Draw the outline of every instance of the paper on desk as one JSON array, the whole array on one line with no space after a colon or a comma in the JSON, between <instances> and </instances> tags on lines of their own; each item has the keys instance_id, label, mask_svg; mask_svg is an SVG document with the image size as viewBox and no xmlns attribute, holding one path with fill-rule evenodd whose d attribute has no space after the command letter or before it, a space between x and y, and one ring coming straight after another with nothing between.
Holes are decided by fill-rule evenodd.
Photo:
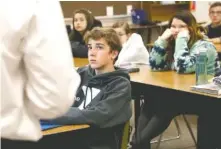
<instances>
[{"instance_id":1,"label":"paper on desk","mask_svg":"<svg viewBox=\"0 0 221 149\"><path fill-rule=\"evenodd\" d=\"M44 130L55 128L60 126L62 125L53 124L47 123L49 122L42 121L40 122L41 126L41 129Z\"/></svg>"}]
</instances>

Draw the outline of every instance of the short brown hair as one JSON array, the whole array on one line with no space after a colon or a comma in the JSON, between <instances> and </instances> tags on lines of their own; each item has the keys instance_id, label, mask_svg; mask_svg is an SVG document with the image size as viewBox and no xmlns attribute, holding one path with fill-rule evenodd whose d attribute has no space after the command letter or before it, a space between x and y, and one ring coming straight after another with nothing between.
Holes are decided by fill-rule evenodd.
<instances>
[{"instance_id":1,"label":"short brown hair","mask_svg":"<svg viewBox=\"0 0 221 149\"><path fill-rule=\"evenodd\" d=\"M102 38L105 40L110 47L110 49L111 51L116 50L120 52L120 51L122 47L121 48L121 43L119 38L117 34L114 29L108 28L104 28L96 27L94 28L84 36L86 37L84 38L86 43L88 44L89 39L98 40Z\"/></svg>"},{"instance_id":2,"label":"short brown hair","mask_svg":"<svg viewBox=\"0 0 221 149\"><path fill-rule=\"evenodd\" d=\"M112 26L112 28L123 28L126 34L132 33L131 32L131 31L128 23L126 22L119 22L121 21L114 23Z\"/></svg>"},{"instance_id":3,"label":"short brown hair","mask_svg":"<svg viewBox=\"0 0 221 149\"><path fill-rule=\"evenodd\" d=\"M221 2L215 2L211 4L209 10L214 7L220 6L221 8Z\"/></svg>"}]
</instances>

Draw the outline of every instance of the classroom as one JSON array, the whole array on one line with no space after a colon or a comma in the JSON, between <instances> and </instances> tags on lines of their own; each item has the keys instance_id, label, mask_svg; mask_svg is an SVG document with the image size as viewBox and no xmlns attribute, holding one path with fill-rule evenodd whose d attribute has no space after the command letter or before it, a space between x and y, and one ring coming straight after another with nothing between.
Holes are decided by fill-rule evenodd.
<instances>
[{"instance_id":1,"label":"classroom","mask_svg":"<svg viewBox=\"0 0 221 149\"><path fill-rule=\"evenodd\" d=\"M40 149L38 148L57 149L64 148L69 149L221 149L221 63L221 1L54 1L48 2L40 0L27 2L17 2L10 8L10 2L0 2L0 23L4 29L0 30L1 48L1 128L1 149L8 149L16 147ZM13 12L19 12L17 17Z\"/></svg>"}]
</instances>

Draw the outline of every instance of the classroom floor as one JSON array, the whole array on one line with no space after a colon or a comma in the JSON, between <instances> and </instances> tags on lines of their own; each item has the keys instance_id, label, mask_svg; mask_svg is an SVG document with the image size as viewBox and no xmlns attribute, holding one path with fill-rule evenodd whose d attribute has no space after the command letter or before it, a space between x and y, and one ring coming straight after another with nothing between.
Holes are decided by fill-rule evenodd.
<instances>
[{"instance_id":1,"label":"classroom floor","mask_svg":"<svg viewBox=\"0 0 221 149\"><path fill-rule=\"evenodd\" d=\"M180 116L177 117L177 118L181 131L181 135L179 139L169 141L161 142L159 149L196 149L194 142L192 139L191 135L190 135L186 125L182 117ZM170 126L163 135L163 138L173 137L177 135L177 130L175 126L175 122L174 124L173 120ZM196 133L197 129L196 130L197 122L197 117L195 116L186 116L191 125L191 127L194 133L195 137L196 137ZM155 144L152 144L152 148L155 149L157 143L153 143Z\"/></svg>"},{"instance_id":2,"label":"classroom floor","mask_svg":"<svg viewBox=\"0 0 221 149\"><path fill-rule=\"evenodd\" d=\"M163 142L161 142L159 149L196 149L195 145L194 143L183 119L181 116L178 116L177 118L181 131L181 135L179 139L172 140ZM167 130L164 132L163 137L164 138L175 137L177 134L177 129L176 129L174 121L172 121L172 122ZM197 128L196 130L197 117L195 116L186 116L191 125L191 127L194 133L194 134L196 138L196 134ZM155 149L157 143L152 143L152 145L151 149Z\"/></svg>"}]
</instances>

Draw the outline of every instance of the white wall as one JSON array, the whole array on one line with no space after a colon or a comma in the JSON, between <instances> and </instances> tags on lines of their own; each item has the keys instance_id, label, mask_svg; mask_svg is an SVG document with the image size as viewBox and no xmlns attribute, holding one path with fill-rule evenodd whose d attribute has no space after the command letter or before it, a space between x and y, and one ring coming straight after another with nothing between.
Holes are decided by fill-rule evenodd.
<instances>
[{"instance_id":1,"label":"white wall","mask_svg":"<svg viewBox=\"0 0 221 149\"><path fill-rule=\"evenodd\" d=\"M211 3L212 2L206 1L196 1L196 10L191 12L193 13L192 14L196 17L198 23L199 22L209 22L210 20L208 13L209 13L209 7Z\"/></svg>"}]
</instances>

